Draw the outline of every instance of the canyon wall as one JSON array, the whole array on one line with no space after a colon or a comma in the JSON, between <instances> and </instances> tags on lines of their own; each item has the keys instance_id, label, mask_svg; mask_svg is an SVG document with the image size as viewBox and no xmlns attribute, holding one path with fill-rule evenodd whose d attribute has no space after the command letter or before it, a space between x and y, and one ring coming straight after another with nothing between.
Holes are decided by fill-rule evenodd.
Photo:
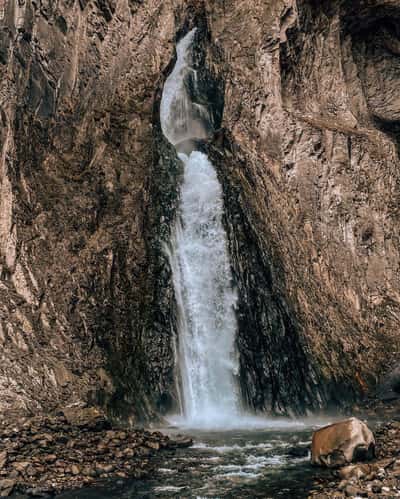
<instances>
[{"instance_id":1,"label":"canyon wall","mask_svg":"<svg viewBox=\"0 0 400 499\"><path fill-rule=\"evenodd\" d=\"M228 233L235 281L239 292L239 319L240 383L247 406L282 413L346 406L364 393L387 364L399 354L399 162L400 104L397 90L400 82L399 1L254 1L102 0L0 0L0 134L2 151L0 177L0 411L39 411L88 402L106 406L111 413L143 419L177 405L174 356L175 307L170 272L164 250L175 212L181 165L160 132L158 108L163 83L174 63L176 39L196 24L202 36L198 51L200 78L198 98L215 106L215 135L205 146L213 158L223 182Z\"/></svg>"}]
</instances>

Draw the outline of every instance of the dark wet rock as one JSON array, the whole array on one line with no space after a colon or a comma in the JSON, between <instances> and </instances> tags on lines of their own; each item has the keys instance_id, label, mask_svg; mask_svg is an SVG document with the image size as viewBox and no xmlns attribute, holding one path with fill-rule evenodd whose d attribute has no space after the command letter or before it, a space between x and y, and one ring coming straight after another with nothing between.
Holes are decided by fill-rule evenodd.
<instances>
[{"instance_id":1,"label":"dark wet rock","mask_svg":"<svg viewBox=\"0 0 400 499\"><path fill-rule=\"evenodd\" d=\"M310 447L308 446L295 446L293 447L292 447L287 450L287 454L292 457L297 458L307 457L308 456L310 451Z\"/></svg>"},{"instance_id":2,"label":"dark wet rock","mask_svg":"<svg viewBox=\"0 0 400 499\"><path fill-rule=\"evenodd\" d=\"M391 369L386 374L382 380L378 385L376 391L376 397L383 401L390 401L400 399L400 365L398 364Z\"/></svg>"},{"instance_id":3,"label":"dark wet rock","mask_svg":"<svg viewBox=\"0 0 400 499\"><path fill-rule=\"evenodd\" d=\"M193 440L189 437L181 435L177 435L176 437L175 435L173 440L171 440L171 445L180 448L191 447L189 446L193 445Z\"/></svg>"},{"instance_id":4,"label":"dark wet rock","mask_svg":"<svg viewBox=\"0 0 400 499\"><path fill-rule=\"evenodd\" d=\"M40 487L36 487L34 488L30 488L26 490L26 494L31 497L37 497L46 498L54 496L54 490L50 488Z\"/></svg>"}]
</instances>

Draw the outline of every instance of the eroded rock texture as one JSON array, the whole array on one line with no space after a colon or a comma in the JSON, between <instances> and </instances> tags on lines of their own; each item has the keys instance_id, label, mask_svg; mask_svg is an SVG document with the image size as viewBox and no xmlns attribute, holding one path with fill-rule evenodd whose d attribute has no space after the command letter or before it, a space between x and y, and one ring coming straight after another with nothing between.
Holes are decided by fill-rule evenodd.
<instances>
[{"instance_id":1,"label":"eroded rock texture","mask_svg":"<svg viewBox=\"0 0 400 499\"><path fill-rule=\"evenodd\" d=\"M211 100L216 107L214 125L219 126L223 106L222 126L208 145L223 181L232 262L240 296L238 345L241 355L241 384L246 404L257 409L284 412L343 405L362 394L398 350L399 302L399 98L400 78L399 39L400 1L277 1L89 0L0 0L0 134L1 138L0 259L0 409L47 410L70 403L90 400L140 418L176 404L175 370L173 355L174 301L168 265L163 250L175 212L180 165L159 132L158 109L161 86L173 63L176 38L197 24L203 36L197 59L204 64L198 99Z\"/></svg>"},{"instance_id":2,"label":"eroded rock texture","mask_svg":"<svg viewBox=\"0 0 400 499\"><path fill-rule=\"evenodd\" d=\"M154 369L172 369L170 342L158 337L156 350L145 330L147 307L154 289L149 284L149 205L153 164L158 164L152 129L154 99L159 81L173 54L175 29L174 4L170 2L100 1L6 1L1 3L4 12L1 27L1 127L2 149L1 194L1 321L0 408L50 409L59 405L93 398L116 407L125 407L139 416L149 412L147 400L159 389L148 382ZM146 360L146 348L150 349L151 359ZM156 212L156 200L150 208Z\"/></svg>"},{"instance_id":3,"label":"eroded rock texture","mask_svg":"<svg viewBox=\"0 0 400 499\"><path fill-rule=\"evenodd\" d=\"M280 409L287 407L340 405L362 393L398 349L399 296L398 292L399 232L399 158L397 150L400 72L397 51L400 2L304 2L254 2L254 16L246 16L246 3L242 2L223 7L211 17L213 36L223 48L227 62L224 126L227 130L221 168L226 178L225 184L230 206L237 205L230 222L235 265L243 298L241 309L243 316L239 340L243 354L242 376L250 405ZM235 231L235 220L241 220L240 229Z\"/></svg>"}]
</instances>

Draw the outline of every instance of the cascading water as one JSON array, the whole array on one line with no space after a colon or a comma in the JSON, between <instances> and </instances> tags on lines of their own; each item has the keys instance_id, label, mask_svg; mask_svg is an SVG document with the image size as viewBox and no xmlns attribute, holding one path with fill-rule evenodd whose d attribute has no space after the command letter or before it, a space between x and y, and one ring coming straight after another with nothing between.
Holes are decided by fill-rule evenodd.
<instances>
[{"instance_id":1,"label":"cascading water","mask_svg":"<svg viewBox=\"0 0 400 499\"><path fill-rule=\"evenodd\" d=\"M206 138L209 120L205 109L191 103L187 89L188 78L194 86L197 77L191 65L191 46L196 32L192 31L181 40L177 48L178 57L174 70L166 82L161 103L161 123L164 134L176 148L184 166L184 177L181 187L179 213L168 249L178 309L179 351L177 355L180 369L183 418L175 420L180 429L170 429L173 436L182 431L195 440L195 446L177 450L173 457L168 452L148 480L105 482L104 488L92 488L66 495L63 499L119 499L123 497L183 497L187 498L214 497L307 497L309 486L315 479L313 468L307 465L307 448L310 444L312 428L299 421L273 420L246 414L241 411L235 377L238 367L237 353L235 349L236 322L234 310L237 299L233 286L226 238L222 222L223 211L222 192L214 167L204 153L195 150L195 139ZM296 444L304 457L292 457L288 452Z\"/></svg>"},{"instance_id":2,"label":"cascading water","mask_svg":"<svg viewBox=\"0 0 400 499\"><path fill-rule=\"evenodd\" d=\"M193 139L203 139L207 138L207 133L205 127L205 122L208 121L208 114L207 109L198 104L192 103L188 93L187 85L191 77L194 85L196 85L197 75L196 71L192 68L191 63L192 58L191 47L197 29L192 29L177 45L177 60L172 72L165 82L162 97L160 111L160 120L163 133L170 143L179 149L179 145Z\"/></svg>"},{"instance_id":3,"label":"cascading water","mask_svg":"<svg viewBox=\"0 0 400 499\"><path fill-rule=\"evenodd\" d=\"M195 28L177 44L177 63L165 84L161 102L161 124L164 135L176 148L178 152L184 150L190 154L178 154L184 165L184 177L181 189L179 215L174 228L169 256L178 308L179 362L182 389L183 415L186 423L195 426L217 426L233 419L239 414L239 397L235 379L238 369L237 353L235 348L236 322L234 309L237 299L236 293L232 286L232 277L225 233L222 222L223 211L222 190L214 167L205 154L193 149L193 139L207 138L207 110L200 105L191 102L187 88L189 79L196 84L196 71L191 67L192 57L191 47L195 34Z\"/></svg>"}]
</instances>

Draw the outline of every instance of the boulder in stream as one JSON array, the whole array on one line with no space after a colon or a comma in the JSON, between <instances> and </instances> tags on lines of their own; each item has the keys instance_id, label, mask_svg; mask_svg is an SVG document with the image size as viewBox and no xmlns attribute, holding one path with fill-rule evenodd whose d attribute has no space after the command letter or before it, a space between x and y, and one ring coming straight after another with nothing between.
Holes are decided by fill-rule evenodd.
<instances>
[{"instance_id":1,"label":"boulder in stream","mask_svg":"<svg viewBox=\"0 0 400 499\"><path fill-rule=\"evenodd\" d=\"M312 451L311 460L312 464L333 468L343 466L352 462L363 461L368 460L373 458L375 454L375 440L372 432L367 425L355 417L324 427L314 432L312 442Z\"/></svg>"}]
</instances>

